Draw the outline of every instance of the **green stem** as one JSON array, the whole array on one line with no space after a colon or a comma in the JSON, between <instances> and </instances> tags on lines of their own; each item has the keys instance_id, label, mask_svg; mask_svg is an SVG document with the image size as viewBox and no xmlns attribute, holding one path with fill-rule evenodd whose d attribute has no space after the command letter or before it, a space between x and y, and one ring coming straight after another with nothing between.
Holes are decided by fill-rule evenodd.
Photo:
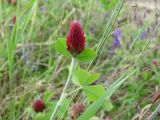
<instances>
[{"instance_id":1,"label":"green stem","mask_svg":"<svg viewBox=\"0 0 160 120\"><path fill-rule=\"evenodd\" d=\"M76 92L81 90L83 88L81 87L78 88L67 94L67 96L69 96Z\"/></svg>"},{"instance_id":2,"label":"green stem","mask_svg":"<svg viewBox=\"0 0 160 120\"><path fill-rule=\"evenodd\" d=\"M76 61L73 57L72 59L71 64L71 66L67 80L66 84L65 85L61 95L58 102L57 103L55 108L50 119L51 120L55 120L56 119L56 115L63 101L66 96L66 91L69 85L72 78L72 73L73 73Z\"/></svg>"}]
</instances>

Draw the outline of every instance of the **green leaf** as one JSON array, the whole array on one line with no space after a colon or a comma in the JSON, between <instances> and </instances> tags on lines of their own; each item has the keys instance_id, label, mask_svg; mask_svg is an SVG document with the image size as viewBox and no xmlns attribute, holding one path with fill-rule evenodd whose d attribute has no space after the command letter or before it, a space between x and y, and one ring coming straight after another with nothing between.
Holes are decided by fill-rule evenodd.
<instances>
[{"instance_id":1,"label":"green leaf","mask_svg":"<svg viewBox=\"0 0 160 120\"><path fill-rule=\"evenodd\" d=\"M71 56L71 54L67 51L66 42L65 38L58 38L56 41L54 46L56 51L65 56Z\"/></svg>"},{"instance_id":2,"label":"green leaf","mask_svg":"<svg viewBox=\"0 0 160 120\"><path fill-rule=\"evenodd\" d=\"M93 74L88 72L87 70L83 69L82 70L79 66L77 67L76 67L73 73L73 75L72 80L74 84L80 86L84 86L92 84L95 80L99 79L100 75L99 73L93 73Z\"/></svg>"},{"instance_id":3,"label":"green leaf","mask_svg":"<svg viewBox=\"0 0 160 120\"><path fill-rule=\"evenodd\" d=\"M100 73L93 73L95 74L91 74L88 78L85 83L87 85L89 85L96 81L96 80L100 78Z\"/></svg>"},{"instance_id":4,"label":"green leaf","mask_svg":"<svg viewBox=\"0 0 160 120\"><path fill-rule=\"evenodd\" d=\"M76 57L79 61L85 62L89 62L93 60L96 56L96 52L89 48L85 48L87 49L83 49L85 50Z\"/></svg>"},{"instance_id":5,"label":"green leaf","mask_svg":"<svg viewBox=\"0 0 160 120\"><path fill-rule=\"evenodd\" d=\"M81 69L80 68L77 72L77 77L79 82L82 86L85 85L87 84L85 84L87 80L90 75L90 74L87 70Z\"/></svg>"},{"instance_id":6,"label":"green leaf","mask_svg":"<svg viewBox=\"0 0 160 120\"><path fill-rule=\"evenodd\" d=\"M77 67L73 74L72 80L75 85L82 86L87 85L86 82L89 77L90 77L90 73L86 70L82 69L79 67L78 69ZM83 76L85 77L82 77Z\"/></svg>"},{"instance_id":7,"label":"green leaf","mask_svg":"<svg viewBox=\"0 0 160 120\"><path fill-rule=\"evenodd\" d=\"M93 103L88 107L87 108L85 112L77 119L79 120L88 120L94 115L95 115L98 110L105 104L103 104L107 98L108 100L114 92L124 83L127 79L140 69L140 67L130 73L129 72L125 73L116 81L108 88L104 95L99 98L98 100Z\"/></svg>"},{"instance_id":8,"label":"green leaf","mask_svg":"<svg viewBox=\"0 0 160 120\"><path fill-rule=\"evenodd\" d=\"M113 106L110 100L111 99L107 99L105 103L104 104L103 108L108 112L112 110L113 108Z\"/></svg>"},{"instance_id":9,"label":"green leaf","mask_svg":"<svg viewBox=\"0 0 160 120\"><path fill-rule=\"evenodd\" d=\"M83 87L84 92L87 96L88 101L92 102L93 101L97 100L99 98L103 95L105 94L105 90L103 86L101 85L94 85L92 86L87 86Z\"/></svg>"}]
</instances>

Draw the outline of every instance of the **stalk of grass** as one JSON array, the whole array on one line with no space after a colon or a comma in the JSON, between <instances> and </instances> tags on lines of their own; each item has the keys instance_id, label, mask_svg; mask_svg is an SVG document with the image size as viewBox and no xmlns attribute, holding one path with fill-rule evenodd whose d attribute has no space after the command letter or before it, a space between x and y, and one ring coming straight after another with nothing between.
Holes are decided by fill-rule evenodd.
<instances>
[{"instance_id":1,"label":"stalk of grass","mask_svg":"<svg viewBox=\"0 0 160 120\"><path fill-rule=\"evenodd\" d=\"M22 30L21 34L22 38L24 35L24 31L26 30L27 26L28 25L30 21L35 19L35 16L37 11L36 7L37 9L38 1L36 0L32 0L23 8L23 12L19 14L22 15L24 15L22 14L28 10L27 14L24 16L24 21L22 25L20 27L22 28L21 32ZM28 33L29 35L28 36L30 37L30 34L34 32L33 31L34 22L30 25L30 27L31 25L30 30ZM21 39L23 40L25 39Z\"/></svg>"},{"instance_id":2,"label":"stalk of grass","mask_svg":"<svg viewBox=\"0 0 160 120\"><path fill-rule=\"evenodd\" d=\"M19 12L19 16L23 15L33 4L35 1L38 1L36 0L33 0L29 1L29 3Z\"/></svg>"},{"instance_id":3,"label":"stalk of grass","mask_svg":"<svg viewBox=\"0 0 160 120\"><path fill-rule=\"evenodd\" d=\"M70 82L72 78L72 76L74 69L76 61L74 58L72 58L71 63L71 64L68 77L65 85L61 94L60 98L57 103L55 107L51 117L50 120L55 120L56 119L56 115L62 103L66 96L66 92L68 87L69 87Z\"/></svg>"},{"instance_id":4,"label":"stalk of grass","mask_svg":"<svg viewBox=\"0 0 160 120\"><path fill-rule=\"evenodd\" d=\"M115 9L114 10L114 11L108 23L105 28L106 28L103 34L101 39L100 40L96 50L97 54L97 56L89 65L88 69L90 69L90 68L95 61L96 64L97 59L98 59L102 49L105 44L105 43L108 39L110 35L112 29L115 24L116 21L121 10L125 0L119 0L119 1Z\"/></svg>"},{"instance_id":5,"label":"stalk of grass","mask_svg":"<svg viewBox=\"0 0 160 120\"><path fill-rule=\"evenodd\" d=\"M91 11L93 7L94 3L94 0L89 1L91 2L90 5L87 16L87 19L85 24L84 31L87 31L88 23L90 17Z\"/></svg>"},{"instance_id":6,"label":"stalk of grass","mask_svg":"<svg viewBox=\"0 0 160 120\"><path fill-rule=\"evenodd\" d=\"M21 36L20 36L22 39L23 44L25 44L25 42L28 42L24 40L29 39L34 32L33 30L35 22L36 13L37 13L38 0L33 0L29 2L28 5L25 6L29 6L27 8L29 9L28 12L24 17L25 18L23 24L21 25L22 31ZM28 28L29 30L28 34L26 35L28 36L24 36L24 31L26 30L27 26L29 23L30 21L31 23L30 28ZM23 74L23 81L25 78L25 76L27 72L26 69L24 69ZM25 50L23 50L23 54L25 54Z\"/></svg>"},{"instance_id":7,"label":"stalk of grass","mask_svg":"<svg viewBox=\"0 0 160 120\"><path fill-rule=\"evenodd\" d=\"M14 98L15 96L13 91L14 85L14 57L16 45L18 41L19 37L22 37L19 35L23 35L24 30L26 29L26 25L28 24L30 16L28 19L24 19L25 23L23 29L22 27L22 31L21 33L23 34L18 34L20 28L21 28L19 24L19 18L32 4L33 6L33 3L37 0L33 0L29 2L30 3L26 5L25 8L22 9L20 13L19 11L20 5L20 1L17 1L16 19L16 23L14 25L12 33L11 38L7 37L9 36L9 27L7 32L6 30L6 37L7 45L8 61L9 72L10 86L10 96L11 94L10 101L10 111L11 113L10 118L13 120L17 119L16 118L15 111L15 102ZM31 14L32 12L33 11L29 12Z\"/></svg>"},{"instance_id":8,"label":"stalk of grass","mask_svg":"<svg viewBox=\"0 0 160 120\"><path fill-rule=\"evenodd\" d=\"M14 55L16 44L18 29L19 24L18 23L18 16L17 14L16 22L13 28L12 34L10 39L9 36L9 27L6 31L6 34L7 48L8 61L9 75L10 82L8 83L11 85L9 85L11 97L10 95L10 108L9 106L11 114L10 116L12 120L15 120L16 119L15 112L15 103L13 90L14 86ZM17 9L16 13L18 13L18 6ZM19 6L19 1L18 4Z\"/></svg>"},{"instance_id":9,"label":"stalk of grass","mask_svg":"<svg viewBox=\"0 0 160 120\"><path fill-rule=\"evenodd\" d=\"M120 0L115 9L114 10L114 11L106 27L105 32L104 32L100 41L96 50L98 56L99 55L100 55L102 49L105 43L108 39L112 29L115 24L119 14L121 10L125 0Z\"/></svg>"},{"instance_id":10,"label":"stalk of grass","mask_svg":"<svg viewBox=\"0 0 160 120\"><path fill-rule=\"evenodd\" d=\"M2 15L2 0L0 0L0 15L1 17L0 22L0 26L2 26L2 20L3 22Z\"/></svg>"},{"instance_id":11,"label":"stalk of grass","mask_svg":"<svg viewBox=\"0 0 160 120\"><path fill-rule=\"evenodd\" d=\"M9 63L7 62L6 62L0 67L0 71Z\"/></svg>"}]
</instances>

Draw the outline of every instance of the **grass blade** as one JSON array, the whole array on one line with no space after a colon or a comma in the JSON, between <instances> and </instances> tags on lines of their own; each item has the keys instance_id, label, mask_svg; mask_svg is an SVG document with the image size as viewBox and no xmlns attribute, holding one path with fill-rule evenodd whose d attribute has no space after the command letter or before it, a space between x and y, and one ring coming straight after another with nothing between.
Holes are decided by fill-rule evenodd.
<instances>
[{"instance_id":1,"label":"grass blade","mask_svg":"<svg viewBox=\"0 0 160 120\"><path fill-rule=\"evenodd\" d=\"M116 8L115 8L113 13L108 23L104 32L100 41L96 50L97 54L97 56L90 64L88 68L89 69L93 63L97 61L98 58L105 43L108 39L112 29L116 21L121 10L125 0L120 0L117 5Z\"/></svg>"}]
</instances>

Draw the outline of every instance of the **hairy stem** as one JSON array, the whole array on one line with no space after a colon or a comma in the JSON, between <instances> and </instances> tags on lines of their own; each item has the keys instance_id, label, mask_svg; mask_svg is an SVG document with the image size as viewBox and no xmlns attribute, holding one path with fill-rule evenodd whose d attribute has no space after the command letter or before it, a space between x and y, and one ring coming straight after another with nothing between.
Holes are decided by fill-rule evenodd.
<instances>
[{"instance_id":1,"label":"hairy stem","mask_svg":"<svg viewBox=\"0 0 160 120\"><path fill-rule=\"evenodd\" d=\"M50 119L51 120L55 120L56 118L56 114L58 111L63 101L66 96L66 91L70 83L72 77L72 73L73 73L76 61L73 57L71 63L71 66L67 80L66 84L65 85L61 95L58 102L57 103L55 108Z\"/></svg>"}]
</instances>

